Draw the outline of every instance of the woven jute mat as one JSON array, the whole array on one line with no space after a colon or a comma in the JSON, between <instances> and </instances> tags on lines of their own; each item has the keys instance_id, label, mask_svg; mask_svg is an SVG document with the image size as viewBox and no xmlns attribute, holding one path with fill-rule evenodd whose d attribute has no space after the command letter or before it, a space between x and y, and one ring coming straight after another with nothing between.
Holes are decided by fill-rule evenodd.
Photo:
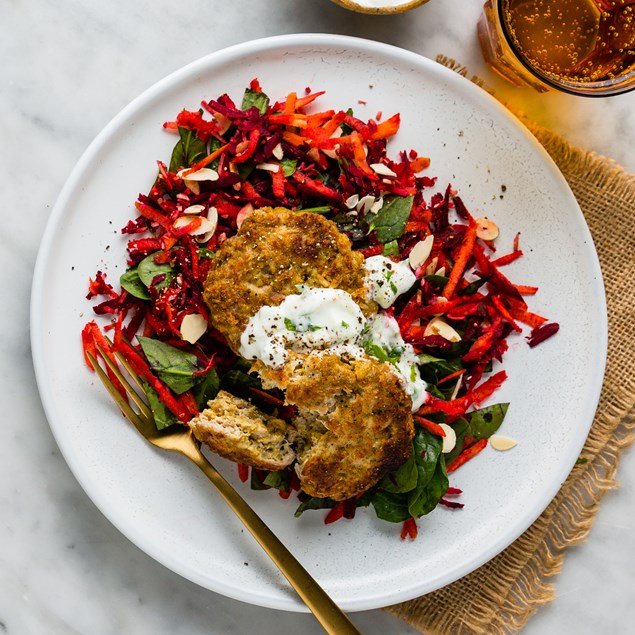
<instances>
[{"instance_id":1,"label":"woven jute mat","mask_svg":"<svg viewBox=\"0 0 635 635\"><path fill-rule=\"evenodd\" d=\"M427 635L499 635L518 632L538 608L554 599L555 591L554 576L560 572L567 548L582 542L588 535L601 499L608 490L616 487L615 473L622 450L635 439L635 297L633 290L635 275L635 175L627 173L612 160L572 146L564 138L524 120L525 124L549 153L571 187L591 231L602 269L607 297L609 330L607 366L601 395L590 433L581 454L583 461L576 465L556 497L534 524L511 545L488 563L454 583L422 597L386 608L388 612L400 618ZM466 70L446 58L436 60L466 76Z\"/></svg>"}]
</instances>

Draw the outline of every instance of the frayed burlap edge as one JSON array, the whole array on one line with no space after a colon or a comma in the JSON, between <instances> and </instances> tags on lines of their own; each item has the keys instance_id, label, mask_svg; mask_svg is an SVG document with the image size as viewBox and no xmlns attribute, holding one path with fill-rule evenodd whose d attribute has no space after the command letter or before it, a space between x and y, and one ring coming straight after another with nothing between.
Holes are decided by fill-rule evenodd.
<instances>
[{"instance_id":1,"label":"frayed burlap edge","mask_svg":"<svg viewBox=\"0 0 635 635\"><path fill-rule=\"evenodd\" d=\"M384 609L427 635L502 635L519 631L540 606L552 601L555 596L554 578L561 570L567 548L584 541L590 531L602 497L617 486L615 475L622 450L635 440L635 373L624 369L635 357L635 319L631 284L635 271L632 255L635 242L632 229L625 232L606 233L607 215L600 205L615 201L625 210L635 210L635 176L627 174L612 160L573 147L559 136L524 120L527 126L554 159L579 201L586 200L589 204L582 209L594 239L604 274L609 316L609 343L605 379L596 416L581 455L583 460L576 466L555 498L545 511L527 531L497 557L455 583L420 598ZM468 69L440 55L436 60L467 78ZM626 255L626 262L614 263L619 254ZM487 90L480 78L472 77L472 81ZM621 269L618 278L611 274L617 269ZM594 191L603 195L594 198Z\"/></svg>"}]
</instances>

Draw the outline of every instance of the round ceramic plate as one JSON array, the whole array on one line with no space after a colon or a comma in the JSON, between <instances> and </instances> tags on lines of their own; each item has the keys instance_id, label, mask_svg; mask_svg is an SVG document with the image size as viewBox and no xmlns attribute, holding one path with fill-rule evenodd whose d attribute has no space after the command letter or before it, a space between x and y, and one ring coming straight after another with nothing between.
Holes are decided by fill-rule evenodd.
<instances>
[{"instance_id":1,"label":"round ceramic plate","mask_svg":"<svg viewBox=\"0 0 635 635\"><path fill-rule=\"evenodd\" d=\"M64 187L46 229L35 272L32 301L32 347L39 388L50 425L67 462L91 499L128 538L164 565L204 587L247 602L280 609L303 611L303 605L199 471L183 458L151 448L122 417L82 360L80 330L94 316L86 296L88 278L101 268L114 283L124 270L126 238L118 231L133 215L137 193L147 191L155 178L156 159L168 160L176 138L161 127L184 107L196 110L201 100L227 93L239 101L250 79L257 77L270 97L281 100L289 91L326 90L321 106L353 110L361 119L401 112L402 128L389 145L389 155L413 148L433 159L428 174L437 176L440 191L451 181L474 215L493 217L501 228L500 253L510 250L515 233L520 232L525 257L505 269L516 282L541 287L530 307L562 325L558 335L531 350L522 336L513 336L504 366L510 376L495 400L512 402L501 432L518 440L518 447L500 454L490 448L452 475L451 484L462 489L463 510L438 509L420 520L417 541L401 541L400 527L377 520L372 509L360 510L354 520L323 525L323 512L311 512L294 519L295 500L282 501L274 492L254 492L237 480L235 466L218 458L214 462L340 605L347 610L370 609L413 598L458 579L496 555L524 531L547 506L573 466L589 430L603 378L607 330L604 292L597 257L580 209L558 170L528 131L484 91L440 65L406 51L370 41L327 35L293 35L245 43L213 54L174 73L145 92L118 115L87 149Z\"/></svg>"}]
</instances>

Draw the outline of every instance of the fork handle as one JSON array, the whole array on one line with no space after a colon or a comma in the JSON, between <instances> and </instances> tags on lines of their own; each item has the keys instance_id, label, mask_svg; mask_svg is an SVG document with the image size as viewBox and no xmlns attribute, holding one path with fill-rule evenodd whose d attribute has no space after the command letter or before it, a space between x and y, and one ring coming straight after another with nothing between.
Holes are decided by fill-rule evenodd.
<instances>
[{"instance_id":1,"label":"fork handle","mask_svg":"<svg viewBox=\"0 0 635 635\"><path fill-rule=\"evenodd\" d=\"M196 456L189 456L209 479L239 518L286 578L329 635L362 635L359 631L342 611L256 513L206 458L200 451Z\"/></svg>"}]
</instances>

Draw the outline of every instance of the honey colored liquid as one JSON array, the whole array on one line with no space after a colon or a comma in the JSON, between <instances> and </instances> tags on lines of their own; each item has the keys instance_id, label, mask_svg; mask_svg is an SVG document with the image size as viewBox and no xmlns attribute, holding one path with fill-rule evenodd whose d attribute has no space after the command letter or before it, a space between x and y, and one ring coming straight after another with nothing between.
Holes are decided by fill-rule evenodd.
<instances>
[{"instance_id":1,"label":"honey colored liquid","mask_svg":"<svg viewBox=\"0 0 635 635\"><path fill-rule=\"evenodd\" d=\"M506 27L520 54L530 66L547 76L557 79L576 82L598 82L617 78L635 70L635 0L503 0L503 15Z\"/></svg>"}]
</instances>

